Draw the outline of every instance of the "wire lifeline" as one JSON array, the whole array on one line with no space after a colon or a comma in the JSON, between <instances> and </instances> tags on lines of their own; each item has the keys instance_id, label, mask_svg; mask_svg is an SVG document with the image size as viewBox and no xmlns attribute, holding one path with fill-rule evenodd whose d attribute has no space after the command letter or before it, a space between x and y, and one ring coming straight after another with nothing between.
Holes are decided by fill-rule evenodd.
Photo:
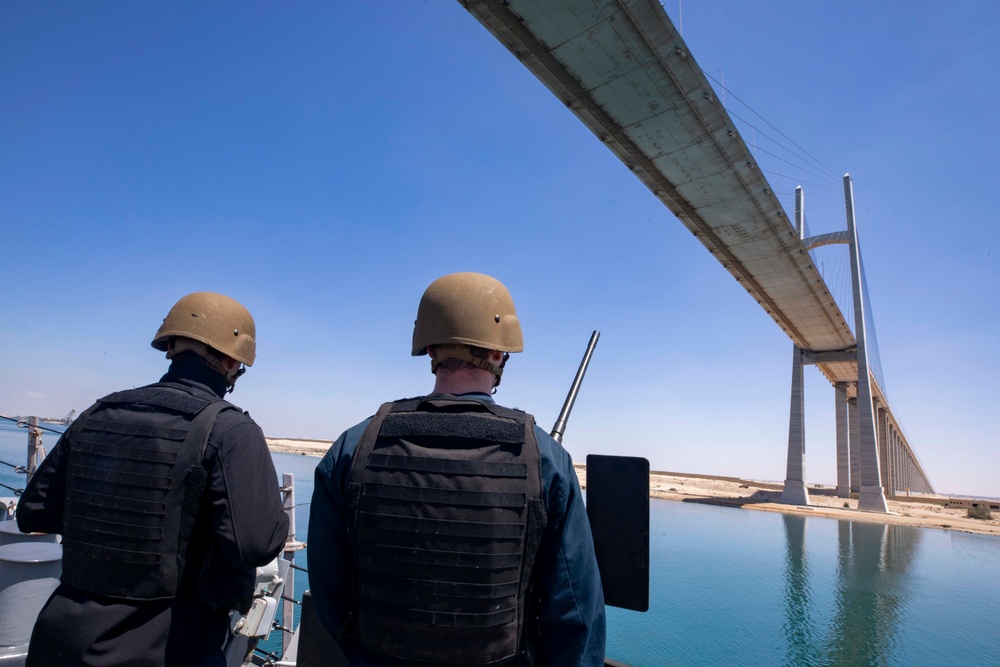
<instances>
[{"instance_id":1,"label":"wire lifeline","mask_svg":"<svg viewBox=\"0 0 1000 667\"><path fill-rule=\"evenodd\" d=\"M17 465L1 460L0 459L0 464L8 466L14 469L15 472L20 473L27 473L26 467Z\"/></svg>"},{"instance_id":2,"label":"wire lifeline","mask_svg":"<svg viewBox=\"0 0 1000 667\"><path fill-rule=\"evenodd\" d=\"M0 483L0 487L5 488L11 491L17 496L21 496L24 490L23 488L21 489L15 488L2 483Z\"/></svg>"},{"instance_id":3,"label":"wire lifeline","mask_svg":"<svg viewBox=\"0 0 1000 667\"><path fill-rule=\"evenodd\" d=\"M29 428L29 425L22 419L18 419L0 415L0 419L5 419L16 423L19 428ZM41 425L37 425L33 427L59 435L63 435L64 432L53 429Z\"/></svg>"}]
</instances>

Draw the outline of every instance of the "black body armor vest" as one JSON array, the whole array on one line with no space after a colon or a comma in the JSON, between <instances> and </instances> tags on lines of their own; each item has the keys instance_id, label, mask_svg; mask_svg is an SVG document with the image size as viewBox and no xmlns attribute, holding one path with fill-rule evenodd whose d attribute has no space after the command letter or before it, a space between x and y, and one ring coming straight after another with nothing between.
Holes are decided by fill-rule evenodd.
<instances>
[{"instance_id":1,"label":"black body armor vest","mask_svg":"<svg viewBox=\"0 0 1000 667\"><path fill-rule=\"evenodd\" d=\"M188 539L205 491L208 474L203 466L204 449L218 413L233 406L225 401L200 398L178 389L155 384L142 388L118 392L102 398L74 424L72 437L68 438L68 467L63 539L63 582L94 594L129 600L149 600L176 597L184 569Z\"/></svg>"},{"instance_id":2,"label":"black body armor vest","mask_svg":"<svg viewBox=\"0 0 1000 667\"><path fill-rule=\"evenodd\" d=\"M400 659L459 665L486 665L510 660L525 651L525 623L532 569L547 519L543 501L539 456L533 417L525 413L474 400L445 396L385 403L366 430L354 455L347 493L352 514L351 529L358 569L356 608L360 644L373 652Z\"/></svg>"}]
</instances>

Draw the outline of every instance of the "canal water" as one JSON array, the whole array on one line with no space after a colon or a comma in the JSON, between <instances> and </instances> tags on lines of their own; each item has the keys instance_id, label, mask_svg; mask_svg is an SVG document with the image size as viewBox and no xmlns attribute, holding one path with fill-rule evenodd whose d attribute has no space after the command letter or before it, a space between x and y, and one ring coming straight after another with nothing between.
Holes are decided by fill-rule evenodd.
<instances>
[{"instance_id":1,"label":"canal water","mask_svg":"<svg viewBox=\"0 0 1000 667\"><path fill-rule=\"evenodd\" d=\"M1000 667L1000 537L738 509L682 502L651 501L651 572L650 611L644 613L608 608L608 656L636 667L655 666L881 666ZM298 538L305 541L315 458L288 454L274 454L276 471L295 474ZM0 422L0 460L23 466L26 448L26 431ZM0 483L23 488L23 476L0 464ZM308 585L301 572L295 586L298 598ZM52 448L58 436L45 434L45 447ZM297 564L307 565L307 551L296 557ZM275 632L267 648L277 647Z\"/></svg>"}]
</instances>

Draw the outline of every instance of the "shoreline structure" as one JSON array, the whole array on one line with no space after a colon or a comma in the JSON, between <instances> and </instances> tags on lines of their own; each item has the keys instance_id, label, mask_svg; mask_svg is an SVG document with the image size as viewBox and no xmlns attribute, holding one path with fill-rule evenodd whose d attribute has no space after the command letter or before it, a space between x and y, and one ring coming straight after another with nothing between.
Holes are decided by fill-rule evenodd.
<instances>
[{"instance_id":1,"label":"shoreline structure","mask_svg":"<svg viewBox=\"0 0 1000 667\"><path fill-rule=\"evenodd\" d=\"M656 471L650 471L650 498L726 506L739 508L817 516L853 521L863 521L1000 536L1000 502L935 495L916 494L908 498L887 499L889 514L859 511L857 498L846 499L837 497L833 487L809 484L810 506L798 506L779 503L783 487L780 483L756 481L730 477ZM285 438L265 438L272 452L297 454L305 456L322 457L333 443L329 441ZM992 510L995 518L988 520L967 517L967 511L974 503ZM586 466L577 462L575 466L582 488L586 488Z\"/></svg>"}]
</instances>

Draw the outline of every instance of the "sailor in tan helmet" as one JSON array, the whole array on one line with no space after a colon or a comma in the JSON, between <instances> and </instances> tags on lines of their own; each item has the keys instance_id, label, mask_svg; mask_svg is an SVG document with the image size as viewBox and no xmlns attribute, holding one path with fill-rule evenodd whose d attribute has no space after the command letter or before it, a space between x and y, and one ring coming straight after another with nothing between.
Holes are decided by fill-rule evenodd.
<instances>
[{"instance_id":1,"label":"sailor in tan helmet","mask_svg":"<svg viewBox=\"0 0 1000 667\"><path fill-rule=\"evenodd\" d=\"M422 664L485 665L604 665L605 640L604 600L589 525L570 455L524 412L502 407L492 400L510 354L523 351L522 329L509 291L499 280L479 273L455 273L436 280L422 294L413 331L411 355L429 354L436 384L430 395L383 404L374 416L343 433L317 467L310 517L310 588L321 622L335 637L352 665L395 666Z\"/></svg>"},{"instance_id":2,"label":"sailor in tan helmet","mask_svg":"<svg viewBox=\"0 0 1000 667\"><path fill-rule=\"evenodd\" d=\"M267 564L279 553L287 536L288 520L282 509L275 470L261 430L245 412L222 399L247 367L255 362L256 331L253 317L239 302L218 293L200 292L185 296L172 307L151 342L171 360L168 371L156 384L120 391L101 398L72 424L33 476L18 505L17 518L20 530L62 534L63 554L61 583L40 613L33 630L26 665L41 667L164 665L168 667L224 667L223 645L231 609L249 610L256 567Z\"/></svg>"}]
</instances>

